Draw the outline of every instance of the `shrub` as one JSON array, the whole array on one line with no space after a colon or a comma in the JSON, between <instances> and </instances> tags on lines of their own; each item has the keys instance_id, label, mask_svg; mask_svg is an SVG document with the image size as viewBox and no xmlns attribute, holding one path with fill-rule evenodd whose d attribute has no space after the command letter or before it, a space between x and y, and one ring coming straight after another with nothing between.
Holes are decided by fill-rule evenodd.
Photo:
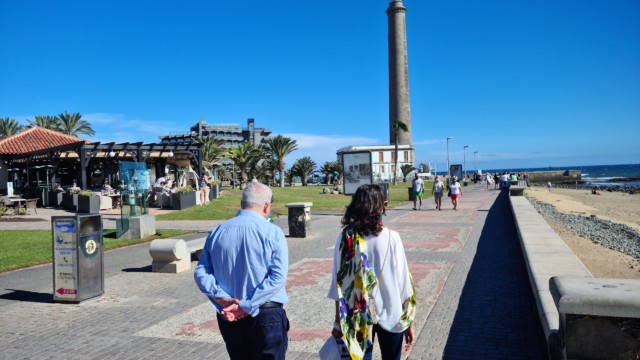
<instances>
[{"instance_id":1,"label":"shrub","mask_svg":"<svg viewBox=\"0 0 640 360\"><path fill-rule=\"evenodd\" d=\"M177 193L186 193L196 191L190 186L184 186L179 188L174 192Z\"/></svg>"}]
</instances>

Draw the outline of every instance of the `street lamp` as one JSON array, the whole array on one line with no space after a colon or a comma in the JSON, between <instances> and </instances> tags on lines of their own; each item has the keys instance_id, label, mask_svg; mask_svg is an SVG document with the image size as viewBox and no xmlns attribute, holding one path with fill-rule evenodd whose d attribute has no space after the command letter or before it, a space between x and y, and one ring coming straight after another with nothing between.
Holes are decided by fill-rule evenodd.
<instances>
[{"instance_id":1,"label":"street lamp","mask_svg":"<svg viewBox=\"0 0 640 360\"><path fill-rule=\"evenodd\" d=\"M465 183L467 178L466 165L466 149L470 146L466 146L466 144L463 148L464 156L464 175Z\"/></svg>"},{"instance_id":2,"label":"street lamp","mask_svg":"<svg viewBox=\"0 0 640 360\"><path fill-rule=\"evenodd\" d=\"M479 151L475 151L474 154L474 172L477 173L476 160L476 155L478 152Z\"/></svg>"},{"instance_id":3,"label":"street lamp","mask_svg":"<svg viewBox=\"0 0 640 360\"><path fill-rule=\"evenodd\" d=\"M448 137L446 138L447 142L447 176L450 177L450 166L449 149L449 140L453 139L453 137Z\"/></svg>"}]
</instances>

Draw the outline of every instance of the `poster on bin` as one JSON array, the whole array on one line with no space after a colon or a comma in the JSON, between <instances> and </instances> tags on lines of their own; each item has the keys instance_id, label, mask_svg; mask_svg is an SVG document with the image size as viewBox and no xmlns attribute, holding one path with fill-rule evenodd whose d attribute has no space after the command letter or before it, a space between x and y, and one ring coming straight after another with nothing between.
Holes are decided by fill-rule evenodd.
<instances>
[{"instance_id":1,"label":"poster on bin","mask_svg":"<svg viewBox=\"0 0 640 360\"><path fill-rule=\"evenodd\" d=\"M57 219L53 221L54 257L53 261L54 273L54 298L58 299L71 298L75 298L77 293L77 277L76 261L77 257L76 236L76 222L72 219Z\"/></svg>"}]
</instances>

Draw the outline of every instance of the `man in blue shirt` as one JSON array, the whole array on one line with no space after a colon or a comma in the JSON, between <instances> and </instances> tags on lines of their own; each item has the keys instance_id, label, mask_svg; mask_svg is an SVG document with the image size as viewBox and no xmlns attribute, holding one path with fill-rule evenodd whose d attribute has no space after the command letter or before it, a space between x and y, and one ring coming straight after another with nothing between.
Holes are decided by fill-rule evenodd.
<instances>
[{"instance_id":1,"label":"man in blue shirt","mask_svg":"<svg viewBox=\"0 0 640 360\"><path fill-rule=\"evenodd\" d=\"M256 183L248 183L242 194L241 209L234 218L220 225L211 232L207 239L194 274L196 284L209 299L217 311L217 322L231 359L258 359L263 358L284 359L288 346L287 332L289 328L289 322L282 305L288 301L285 289L288 267L288 249L285 236L280 228L266 220L270 212L273 199L271 190L267 185Z\"/></svg>"}]
</instances>

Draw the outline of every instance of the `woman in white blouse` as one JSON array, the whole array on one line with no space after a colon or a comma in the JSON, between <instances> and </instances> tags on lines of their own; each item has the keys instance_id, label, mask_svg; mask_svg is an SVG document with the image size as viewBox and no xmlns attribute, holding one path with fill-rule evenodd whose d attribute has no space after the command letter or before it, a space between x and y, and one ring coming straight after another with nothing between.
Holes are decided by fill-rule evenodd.
<instances>
[{"instance_id":1,"label":"woman in white blouse","mask_svg":"<svg viewBox=\"0 0 640 360\"><path fill-rule=\"evenodd\" d=\"M373 344L377 336L383 359L401 359L403 338L406 343L405 350L410 350L416 340L413 322L415 311L415 292L402 242L398 233L385 227L382 222L382 216L385 212L383 192L378 185L364 185L358 188L342 220L343 229L337 239L334 254L334 263L331 285L327 296L336 301L336 310L334 328L331 334L338 339L343 339L352 357L368 359L372 358Z\"/></svg>"}]
</instances>

